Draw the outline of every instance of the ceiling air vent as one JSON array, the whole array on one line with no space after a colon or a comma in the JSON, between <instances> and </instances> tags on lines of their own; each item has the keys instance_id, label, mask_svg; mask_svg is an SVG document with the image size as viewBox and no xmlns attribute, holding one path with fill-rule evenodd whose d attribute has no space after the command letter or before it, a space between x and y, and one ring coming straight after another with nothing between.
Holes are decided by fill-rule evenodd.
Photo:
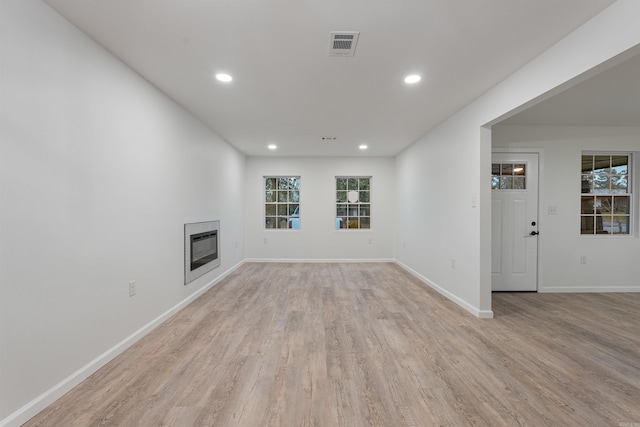
<instances>
[{"instance_id":1,"label":"ceiling air vent","mask_svg":"<svg viewBox=\"0 0 640 427\"><path fill-rule=\"evenodd\" d=\"M330 33L329 56L354 56L355 50L359 35L359 32L355 31L334 31Z\"/></svg>"}]
</instances>

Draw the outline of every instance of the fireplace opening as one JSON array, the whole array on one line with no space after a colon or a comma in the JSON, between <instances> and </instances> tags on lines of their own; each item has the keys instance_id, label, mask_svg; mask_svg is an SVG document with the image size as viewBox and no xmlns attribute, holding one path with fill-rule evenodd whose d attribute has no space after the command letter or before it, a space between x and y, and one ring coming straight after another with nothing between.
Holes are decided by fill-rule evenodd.
<instances>
[{"instance_id":1,"label":"fireplace opening","mask_svg":"<svg viewBox=\"0 0 640 427\"><path fill-rule=\"evenodd\" d=\"M218 255L217 250L217 232L215 229L214 231L195 234L190 236L191 244L191 271L192 271L216 259Z\"/></svg>"},{"instance_id":2,"label":"fireplace opening","mask_svg":"<svg viewBox=\"0 0 640 427\"><path fill-rule=\"evenodd\" d=\"M211 221L185 224L184 231L184 255L185 285L221 265L220 250L220 221Z\"/></svg>"}]
</instances>

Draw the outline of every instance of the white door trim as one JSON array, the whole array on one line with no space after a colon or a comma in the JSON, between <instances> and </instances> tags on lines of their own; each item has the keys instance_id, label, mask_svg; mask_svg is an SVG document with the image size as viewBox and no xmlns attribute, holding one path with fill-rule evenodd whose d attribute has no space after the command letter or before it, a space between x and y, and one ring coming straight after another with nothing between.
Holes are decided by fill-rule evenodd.
<instances>
[{"instance_id":1,"label":"white door trim","mask_svg":"<svg viewBox=\"0 0 640 427\"><path fill-rule=\"evenodd\" d=\"M537 255L537 292L542 292L544 288L544 259L543 242L547 239L544 233L544 228L547 222L546 214L544 217L541 213L545 211L543 208L547 203L544 190L545 186L543 185L545 174L544 148L508 147L504 147L492 146L491 151L491 157L495 153L501 153L534 154L538 154L538 230L542 233L538 236ZM489 217L492 217L492 213L489 211ZM489 234L492 235L493 231Z\"/></svg>"},{"instance_id":2,"label":"white door trim","mask_svg":"<svg viewBox=\"0 0 640 427\"><path fill-rule=\"evenodd\" d=\"M538 283L537 288L540 293L545 289L544 280L544 249L545 242L549 242L550 237L544 232L547 221L547 214L542 215L543 212L548 212L542 207L547 206L548 202L546 199L544 190L545 186L543 184L545 177L545 165L544 148L500 147L492 146L492 154L495 152L531 154L538 154L538 218L539 230L541 233L538 237L538 252L537 277ZM491 218L491 211L489 215Z\"/></svg>"}]
</instances>

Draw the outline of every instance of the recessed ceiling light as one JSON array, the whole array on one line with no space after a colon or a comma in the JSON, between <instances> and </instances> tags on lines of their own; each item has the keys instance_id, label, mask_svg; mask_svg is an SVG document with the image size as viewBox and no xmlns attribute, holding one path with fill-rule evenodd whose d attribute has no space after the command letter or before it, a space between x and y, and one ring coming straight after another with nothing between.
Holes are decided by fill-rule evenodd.
<instances>
[{"instance_id":1,"label":"recessed ceiling light","mask_svg":"<svg viewBox=\"0 0 640 427\"><path fill-rule=\"evenodd\" d=\"M417 75L413 74L415 75L410 75L404 78L405 83L412 84L419 82L421 80L421 76Z\"/></svg>"},{"instance_id":2,"label":"recessed ceiling light","mask_svg":"<svg viewBox=\"0 0 640 427\"><path fill-rule=\"evenodd\" d=\"M365 144L361 144L359 147L360 150L364 150L368 149L368 146Z\"/></svg>"},{"instance_id":3,"label":"recessed ceiling light","mask_svg":"<svg viewBox=\"0 0 640 427\"><path fill-rule=\"evenodd\" d=\"M274 144L269 144L268 147L268 149L273 150L277 149L277 146Z\"/></svg>"},{"instance_id":4,"label":"recessed ceiling light","mask_svg":"<svg viewBox=\"0 0 640 427\"><path fill-rule=\"evenodd\" d=\"M233 77L228 74L223 73L219 73L215 76L217 80L224 82L229 82L233 80L232 78Z\"/></svg>"}]
</instances>

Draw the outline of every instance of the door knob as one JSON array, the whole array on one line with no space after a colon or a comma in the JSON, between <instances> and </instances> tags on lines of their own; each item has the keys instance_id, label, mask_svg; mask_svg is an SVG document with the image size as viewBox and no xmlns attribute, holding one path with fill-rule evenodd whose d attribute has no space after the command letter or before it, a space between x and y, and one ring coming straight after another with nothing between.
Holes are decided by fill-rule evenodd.
<instances>
[{"instance_id":1,"label":"door knob","mask_svg":"<svg viewBox=\"0 0 640 427\"><path fill-rule=\"evenodd\" d=\"M534 236L539 235L539 232L535 231L531 231L530 234L530 236Z\"/></svg>"}]
</instances>

